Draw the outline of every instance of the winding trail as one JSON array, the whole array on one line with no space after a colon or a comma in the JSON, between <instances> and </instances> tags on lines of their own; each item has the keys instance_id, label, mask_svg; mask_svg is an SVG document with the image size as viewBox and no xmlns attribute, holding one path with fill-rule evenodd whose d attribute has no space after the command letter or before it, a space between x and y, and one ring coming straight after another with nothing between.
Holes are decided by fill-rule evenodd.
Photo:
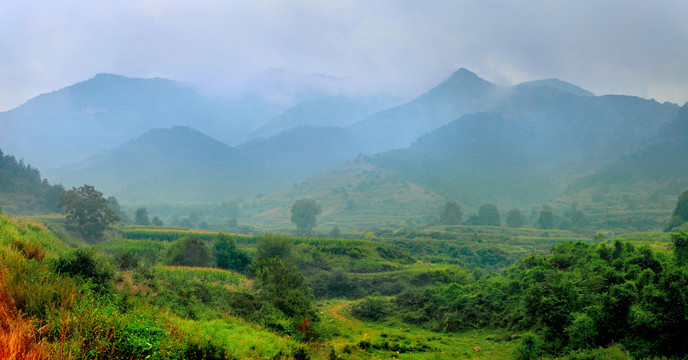
<instances>
[{"instance_id":1,"label":"winding trail","mask_svg":"<svg viewBox=\"0 0 688 360\"><path fill-rule=\"evenodd\" d=\"M326 310L331 316L344 323L354 329L360 330L362 332L364 331L362 323L360 321L347 318L340 314L339 311L349 304L343 303L342 304L338 304L328 307ZM362 340L365 340L368 336L368 334L364 332L363 335Z\"/></svg>"}]
</instances>

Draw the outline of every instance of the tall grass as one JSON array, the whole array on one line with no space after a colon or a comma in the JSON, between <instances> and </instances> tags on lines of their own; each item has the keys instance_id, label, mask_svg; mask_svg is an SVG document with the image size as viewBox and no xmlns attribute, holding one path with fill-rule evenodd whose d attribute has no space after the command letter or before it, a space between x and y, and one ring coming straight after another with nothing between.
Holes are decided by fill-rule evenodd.
<instances>
[{"instance_id":1,"label":"tall grass","mask_svg":"<svg viewBox=\"0 0 688 360\"><path fill-rule=\"evenodd\" d=\"M211 283L225 285L231 285L235 286L245 284L246 280L244 276L227 270L213 268L195 267L171 266L164 266L160 265L155 267L155 273L169 279L183 281L196 281L206 283Z\"/></svg>"}]
</instances>

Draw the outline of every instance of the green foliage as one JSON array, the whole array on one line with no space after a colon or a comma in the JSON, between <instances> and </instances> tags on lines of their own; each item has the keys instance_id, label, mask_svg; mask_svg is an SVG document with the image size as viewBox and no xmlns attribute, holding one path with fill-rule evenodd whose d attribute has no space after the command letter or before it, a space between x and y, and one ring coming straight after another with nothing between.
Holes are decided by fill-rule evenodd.
<instances>
[{"instance_id":1,"label":"green foliage","mask_svg":"<svg viewBox=\"0 0 688 360\"><path fill-rule=\"evenodd\" d=\"M213 255L219 268L233 270L241 272L246 272L251 261L249 257L243 252L238 249L236 239L224 233L217 234L212 246Z\"/></svg>"},{"instance_id":2,"label":"green foliage","mask_svg":"<svg viewBox=\"0 0 688 360\"><path fill-rule=\"evenodd\" d=\"M101 240L104 231L112 224L118 221L119 218L112 209L110 209L108 200L104 198L102 193L89 185L84 185L81 187L72 189L63 193L60 197L60 201L58 207L63 208L67 215L66 219L68 224L76 227L83 238L89 241Z\"/></svg>"},{"instance_id":3,"label":"green foliage","mask_svg":"<svg viewBox=\"0 0 688 360\"><path fill-rule=\"evenodd\" d=\"M501 224L500 215L497 206L494 204L484 204L479 207L478 216L479 224L489 226L500 226Z\"/></svg>"},{"instance_id":4,"label":"green foliage","mask_svg":"<svg viewBox=\"0 0 688 360\"><path fill-rule=\"evenodd\" d=\"M155 226L164 226L164 225L162 221L158 216L154 216L152 220L151 219L151 224Z\"/></svg>"},{"instance_id":5,"label":"green foliage","mask_svg":"<svg viewBox=\"0 0 688 360\"><path fill-rule=\"evenodd\" d=\"M523 227L525 224L525 219L522 214L520 210L516 209L512 209L507 213L506 224L508 227L517 228Z\"/></svg>"},{"instance_id":6,"label":"green foliage","mask_svg":"<svg viewBox=\"0 0 688 360\"><path fill-rule=\"evenodd\" d=\"M213 241L218 233L199 230L190 230L183 228L168 228L160 229L140 228L132 227L130 226L122 230L122 236L128 239L151 239L167 241L173 241L183 237L194 236L206 241ZM239 239L253 239L249 236L236 234L226 234L233 237L239 241Z\"/></svg>"},{"instance_id":7,"label":"green foliage","mask_svg":"<svg viewBox=\"0 0 688 360\"><path fill-rule=\"evenodd\" d=\"M256 244L256 249L257 249L259 258L272 258L274 257L288 259L292 256L293 242L289 237L270 232L265 232L258 240Z\"/></svg>"},{"instance_id":8,"label":"green foliage","mask_svg":"<svg viewBox=\"0 0 688 360\"><path fill-rule=\"evenodd\" d=\"M140 225L146 226L150 225L150 222L149 217L147 211L145 207L141 207L136 209L135 214L135 224Z\"/></svg>"},{"instance_id":9,"label":"green foliage","mask_svg":"<svg viewBox=\"0 0 688 360\"><path fill-rule=\"evenodd\" d=\"M110 289L110 282L114 275L114 269L107 261L95 254L94 249L87 247L81 247L59 257L53 264L53 268L56 273L80 278L91 283L96 291L103 292Z\"/></svg>"},{"instance_id":10,"label":"green foliage","mask_svg":"<svg viewBox=\"0 0 688 360\"><path fill-rule=\"evenodd\" d=\"M256 288L259 289L261 298L267 300L288 317L299 320L305 317L312 319L316 318L311 305L311 294L303 276L294 265L281 258L275 257L262 257L252 264L249 271L252 279L254 279Z\"/></svg>"},{"instance_id":11,"label":"green foliage","mask_svg":"<svg viewBox=\"0 0 688 360\"><path fill-rule=\"evenodd\" d=\"M128 218L124 211L122 210L120 205L118 201L114 196L111 196L107 198L108 202L108 206L120 219L120 220L124 222L128 221Z\"/></svg>"},{"instance_id":12,"label":"green foliage","mask_svg":"<svg viewBox=\"0 0 688 360\"><path fill-rule=\"evenodd\" d=\"M673 242L674 255L674 259L677 265L682 266L688 264L688 233L682 230L677 233L672 233L671 235Z\"/></svg>"},{"instance_id":13,"label":"green foliage","mask_svg":"<svg viewBox=\"0 0 688 360\"><path fill-rule=\"evenodd\" d=\"M317 216L321 213L322 209L320 205L313 199L298 199L293 204L291 208L291 222L296 224L298 232L305 234L310 234L312 230L317 224Z\"/></svg>"},{"instance_id":14,"label":"green foliage","mask_svg":"<svg viewBox=\"0 0 688 360\"><path fill-rule=\"evenodd\" d=\"M376 297L368 297L355 304L351 308L351 314L359 318L375 321L380 321L389 316L392 311L392 309L388 301L384 299Z\"/></svg>"},{"instance_id":15,"label":"green foliage","mask_svg":"<svg viewBox=\"0 0 688 360\"><path fill-rule=\"evenodd\" d=\"M173 241L167 249L165 262L170 265L183 266L195 266L202 267L210 265L212 259L210 251L205 241L195 236L189 236Z\"/></svg>"},{"instance_id":16,"label":"green foliage","mask_svg":"<svg viewBox=\"0 0 688 360\"><path fill-rule=\"evenodd\" d=\"M554 220L554 214L551 209L548 205L543 205L539 213L537 221L538 228L543 229L553 229L555 221Z\"/></svg>"},{"instance_id":17,"label":"green foliage","mask_svg":"<svg viewBox=\"0 0 688 360\"><path fill-rule=\"evenodd\" d=\"M677 201L676 206L672 214L671 218L669 222L665 227L664 231L671 231L675 228L680 226L688 221L688 190L685 190L679 197Z\"/></svg>"},{"instance_id":18,"label":"green foliage","mask_svg":"<svg viewBox=\"0 0 688 360\"><path fill-rule=\"evenodd\" d=\"M116 254L114 260L120 270L129 270L134 269L138 267L141 260L139 256L135 255L132 250L125 250Z\"/></svg>"},{"instance_id":19,"label":"green foliage","mask_svg":"<svg viewBox=\"0 0 688 360\"><path fill-rule=\"evenodd\" d=\"M11 155L5 155L0 149L0 199L5 207L4 211L8 213L23 214L54 212L58 210L57 206L61 195L64 191L63 185L50 185L46 179L42 180L38 170Z\"/></svg>"},{"instance_id":20,"label":"green foliage","mask_svg":"<svg viewBox=\"0 0 688 360\"><path fill-rule=\"evenodd\" d=\"M440 224L445 225L458 225L461 223L463 212L460 206L457 202L453 201L447 201L443 210L440 215Z\"/></svg>"}]
</instances>

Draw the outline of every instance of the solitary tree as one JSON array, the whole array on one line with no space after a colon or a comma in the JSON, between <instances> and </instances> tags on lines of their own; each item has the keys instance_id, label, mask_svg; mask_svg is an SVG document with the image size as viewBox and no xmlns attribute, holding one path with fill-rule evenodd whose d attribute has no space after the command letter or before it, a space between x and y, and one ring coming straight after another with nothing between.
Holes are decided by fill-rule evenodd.
<instances>
[{"instance_id":1,"label":"solitary tree","mask_svg":"<svg viewBox=\"0 0 688 360\"><path fill-rule=\"evenodd\" d=\"M140 207L142 208L138 208L135 212L135 224L140 225L150 225L150 222L149 217L147 211L145 207Z\"/></svg>"},{"instance_id":2,"label":"solitary tree","mask_svg":"<svg viewBox=\"0 0 688 360\"><path fill-rule=\"evenodd\" d=\"M542 229L554 229L554 215L551 209L548 205L543 205L538 217L538 227Z\"/></svg>"},{"instance_id":3,"label":"solitary tree","mask_svg":"<svg viewBox=\"0 0 688 360\"><path fill-rule=\"evenodd\" d=\"M321 213L322 209L320 205L313 199L300 199L295 201L291 208L291 222L296 224L298 232L302 234L310 234L313 228L317 225L317 221L316 217Z\"/></svg>"},{"instance_id":4,"label":"solitary tree","mask_svg":"<svg viewBox=\"0 0 688 360\"><path fill-rule=\"evenodd\" d=\"M496 226L500 226L501 224L500 215L497 206L493 204L484 204L479 207L478 215L481 225Z\"/></svg>"},{"instance_id":5,"label":"solitary tree","mask_svg":"<svg viewBox=\"0 0 688 360\"><path fill-rule=\"evenodd\" d=\"M524 218L520 210L516 209L511 209L507 214L506 223L508 227L517 228L523 227L523 226L525 222Z\"/></svg>"},{"instance_id":6,"label":"solitary tree","mask_svg":"<svg viewBox=\"0 0 688 360\"><path fill-rule=\"evenodd\" d=\"M67 225L76 227L76 228L83 238L89 241L93 241L101 239L104 231L112 224L120 219L109 206L108 200L104 198L102 193L98 191L92 186L86 184L81 187L72 189L63 193L58 204L58 208L63 208L66 214Z\"/></svg>"},{"instance_id":7,"label":"solitary tree","mask_svg":"<svg viewBox=\"0 0 688 360\"><path fill-rule=\"evenodd\" d=\"M460 225L462 220L463 212L459 204L455 201L447 201L445 205L443 210L440 215L440 224L445 225Z\"/></svg>"}]
</instances>

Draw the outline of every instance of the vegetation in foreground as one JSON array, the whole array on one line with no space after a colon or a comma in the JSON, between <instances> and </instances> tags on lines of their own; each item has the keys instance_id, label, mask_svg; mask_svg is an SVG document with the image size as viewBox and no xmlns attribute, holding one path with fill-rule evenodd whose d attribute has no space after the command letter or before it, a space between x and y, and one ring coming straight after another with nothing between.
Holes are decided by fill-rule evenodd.
<instances>
[{"instance_id":1,"label":"vegetation in foreground","mask_svg":"<svg viewBox=\"0 0 688 360\"><path fill-rule=\"evenodd\" d=\"M72 249L42 225L2 215L0 219L0 303L3 319L2 336L4 357L84 359L102 358L203 359L251 358L338 359L399 358L412 359L471 358L509 359L560 358L581 359L683 357L688 351L679 337L688 330L688 272L686 268L688 236L682 231L666 237L638 234L630 241L597 239L596 243L566 240L566 232L559 233L552 251L528 252L527 243L512 236L503 237L501 227L474 227L471 233L463 226L440 227L419 239L416 233L378 233L367 240L290 238L273 233L255 237L200 232L198 237L189 231L174 239L166 237L179 230L141 229L149 238L117 239ZM495 256L501 238L501 255L513 253L520 259ZM467 253L470 244L492 251ZM531 230L511 229L525 236ZM419 262L421 258L437 260L433 262ZM544 245L553 243L540 238Z\"/></svg>"}]
</instances>

